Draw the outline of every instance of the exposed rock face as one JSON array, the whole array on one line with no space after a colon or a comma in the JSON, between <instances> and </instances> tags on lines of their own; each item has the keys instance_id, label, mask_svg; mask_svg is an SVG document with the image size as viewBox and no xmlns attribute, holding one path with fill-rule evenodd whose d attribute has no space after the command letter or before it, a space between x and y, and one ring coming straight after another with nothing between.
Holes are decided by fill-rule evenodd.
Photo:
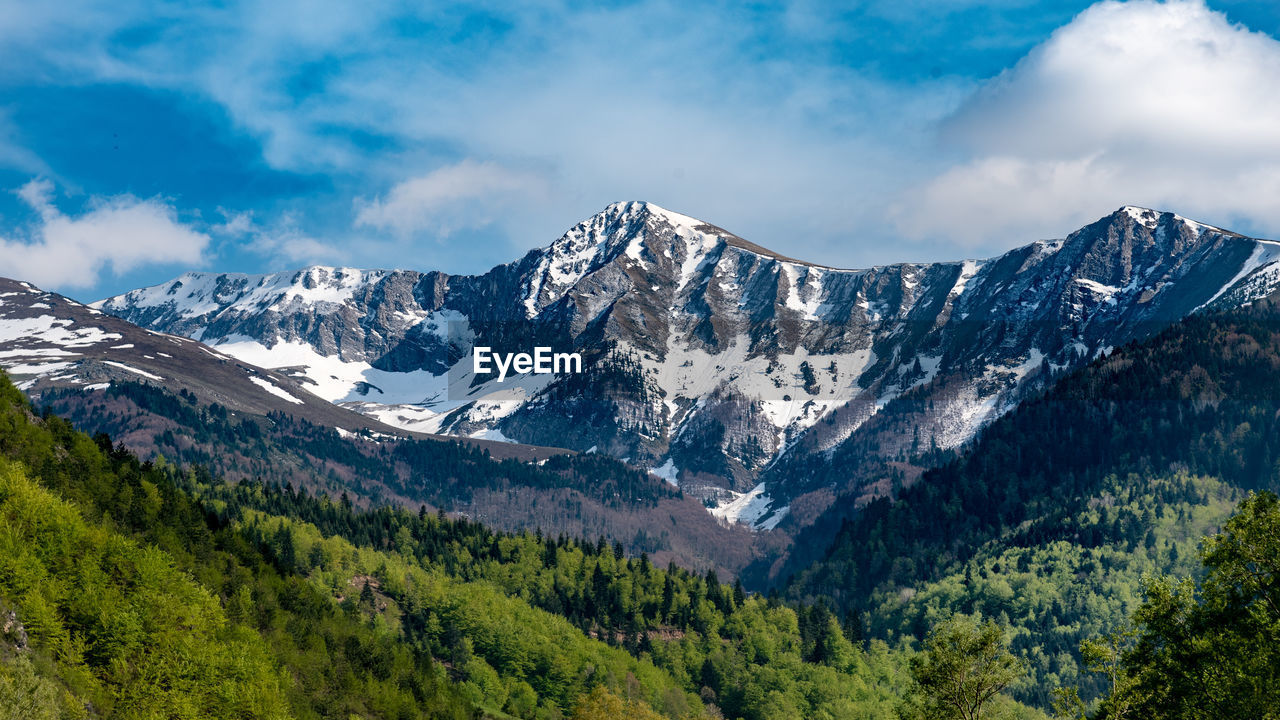
<instances>
[{"instance_id":1,"label":"exposed rock face","mask_svg":"<svg viewBox=\"0 0 1280 720\"><path fill-rule=\"evenodd\" d=\"M8 613L0 614L0 637L20 651L28 648L29 637L24 626L20 621L15 611L9 609Z\"/></svg>"},{"instance_id":2,"label":"exposed rock face","mask_svg":"<svg viewBox=\"0 0 1280 720\"><path fill-rule=\"evenodd\" d=\"M836 269L782 257L712 225L646 203L618 203L576 226L549 246L478 276L316 267L275 275L186 274L171 282L108 299L97 307L152 329L196 338L251 363L284 369L320 396L404 427L609 453L654 471L724 505L723 516L770 528L784 518L787 499L829 483L833 457L844 463L909 457L931 448L955 448L1052 375L1211 304L1244 303L1275 288L1280 246L1150 210L1126 207L1060 240L1032 243L990 260L886 266L863 270ZM521 352L540 344L582 353L589 368L582 376L525 375L502 383L470 374L471 344Z\"/></svg>"}]
</instances>

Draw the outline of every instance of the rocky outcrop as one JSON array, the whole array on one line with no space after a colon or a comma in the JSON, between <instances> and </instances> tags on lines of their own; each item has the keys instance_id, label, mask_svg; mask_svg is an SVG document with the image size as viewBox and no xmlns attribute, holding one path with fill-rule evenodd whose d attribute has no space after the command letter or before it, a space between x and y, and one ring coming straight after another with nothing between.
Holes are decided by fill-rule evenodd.
<instances>
[{"instance_id":1,"label":"rocky outcrop","mask_svg":"<svg viewBox=\"0 0 1280 720\"><path fill-rule=\"evenodd\" d=\"M29 642L28 634L24 626L20 621L16 611L12 610L4 611L0 610L0 639L20 651L26 650Z\"/></svg>"}]
</instances>

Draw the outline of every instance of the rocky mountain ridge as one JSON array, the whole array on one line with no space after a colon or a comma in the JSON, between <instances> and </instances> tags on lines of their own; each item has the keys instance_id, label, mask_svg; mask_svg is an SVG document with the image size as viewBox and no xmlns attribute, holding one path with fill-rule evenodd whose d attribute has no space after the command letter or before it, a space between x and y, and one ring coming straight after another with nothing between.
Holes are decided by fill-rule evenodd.
<instances>
[{"instance_id":1,"label":"rocky mountain ridge","mask_svg":"<svg viewBox=\"0 0 1280 720\"><path fill-rule=\"evenodd\" d=\"M399 503L415 509L425 504L500 528L607 538L663 563L671 559L686 567L715 568L732 575L753 559L753 536L741 527L725 527L705 512L703 505L660 480L603 456L573 454L561 449L479 439L432 436L391 426L318 397L281 372L259 367L188 338L152 331L23 282L0 278L0 368L43 410L57 414L92 435L101 432L146 460L174 463L231 480L252 479L298 487L335 498L347 493L358 504Z\"/></svg>"},{"instance_id":2,"label":"rocky mountain ridge","mask_svg":"<svg viewBox=\"0 0 1280 720\"><path fill-rule=\"evenodd\" d=\"M0 365L19 389L38 400L50 391L78 390L90 393L105 390L114 383L142 382L191 399L191 403L218 404L232 414L264 418L275 413L284 413L348 436L358 434L374 437L444 438L400 429L325 401L304 390L289 376L253 365L185 337L147 330L58 294L46 291L25 282L0 277ZM465 442L503 459L539 460L564 452L554 448L537 448L470 438Z\"/></svg>"},{"instance_id":3,"label":"rocky mountain ridge","mask_svg":"<svg viewBox=\"0 0 1280 720\"><path fill-rule=\"evenodd\" d=\"M873 487L883 465L958 446L1055 374L1206 307L1246 303L1271 292L1279 280L1280 245L1155 211L1127 206L1059 240L1031 243L990 259L842 270L785 258L708 223L645 203L613 204L548 245L481 275L316 267L271 275L189 273L170 282L107 299L95 307L152 329L197 338L232 356L288 374L314 394L402 428L604 452L651 470L705 499L719 517L768 529L786 520L793 499L820 507L843 475ZM582 352L588 368L582 376L525 375L499 383L471 372L470 348L478 343L511 352L541 345Z\"/></svg>"}]
</instances>

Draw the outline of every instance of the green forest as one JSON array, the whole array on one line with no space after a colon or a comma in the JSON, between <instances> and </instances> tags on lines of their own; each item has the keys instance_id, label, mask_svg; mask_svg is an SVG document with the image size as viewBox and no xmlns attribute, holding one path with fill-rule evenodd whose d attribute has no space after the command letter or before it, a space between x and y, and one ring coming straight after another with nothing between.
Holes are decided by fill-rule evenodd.
<instances>
[{"instance_id":1,"label":"green forest","mask_svg":"<svg viewBox=\"0 0 1280 720\"><path fill-rule=\"evenodd\" d=\"M1184 603L1195 595L1183 586L1205 577L1201 540L1217 532L1251 493L1280 490L1280 317L1271 306L1225 314L1192 317L1146 341L1121 348L1070 375L989 427L960 459L930 471L896 497L877 500L844 523L824 559L792 577L786 595L803 603L826 602L854 626L854 635L909 647L939 622L959 613L994 619L1028 672L1009 686L1011 696L1045 710L1069 690L1101 717L1119 717L1098 701L1113 691L1114 679L1098 669L1086 650L1100 639L1133 632L1170 577ZM1264 717L1260 714L1171 714L1142 717ZM1267 678L1280 671L1272 656ZM1270 562L1280 558L1272 546Z\"/></svg>"},{"instance_id":2,"label":"green forest","mask_svg":"<svg viewBox=\"0 0 1280 720\"><path fill-rule=\"evenodd\" d=\"M494 460L482 449L460 443L401 438L395 442L371 447L345 441L338 431L282 412L273 412L265 419L232 413L219 403L202 404L186 390L175 393L145 382L116 381L89 404L68 401L83 394L76 388L53 390L41 396L42 404L56 409L79 427L110 433L128 429L128 411L169 419L180 431L166 429L155 436L153 449L179 464L203 466L214 472L284 483L298 476L297 465L306 469L302 475L310 487L340 492L345 486L365 498L412 497L435 504L457 503L481 489L503 489L513 486L537 488L575 488L610 506L652 506L662 498L679 496L679 490L605 455L555 455L541 465L513 460ZM434 482L420 484L411 479L430 474ZM335 469L350 469L346 476Z\"/></svg>"},{"instance_id":3,"label":"green forest","mask_svg":"<svg viewBox=\"0 0 1280 720\"><path fill-rule=\"evenodd\" d=\"M87 436L0 381L0 718L744 718L1280 718L1280 503L1277 499L1276 407L1280 407L1280 318L1260 311L1189 320L1149 341L1125 347L1067 378L990 428L968 453L846 521L825 559L767 593L651 559L603 538L504 532L417 506L358 507L350 496L268 480L225 481L203 464L141 460L102 434ZM418 460L418 482L449 488L488 459L462 454L458 463ZM606 479L619 491L630 480L608 464ZM572 472L593 471L586 458Z\"/></svg>"},{"instance_id":4,"label":"green forest","mask_svg":"<svg viewBox=\"0 0 1280 720\"><path fill-rule=\"evenodd\" d=\"M494 533L477 524L401 509L357 510L349 501L253 482L225 485L200 468L141 462L102 435L90 438L55 416L38 413L6 382L0 390L0 599L14 620L4 632L0 704L23 717L334 717L601 717L621 706L634 716L775 718L890 716L907 696L907 659L878 642L865 647L850 641L832 615L822 610L791 607L707 575L654 566L644 557L627 557L619 546L560 537Z\"/></svg>"}]
</instances>

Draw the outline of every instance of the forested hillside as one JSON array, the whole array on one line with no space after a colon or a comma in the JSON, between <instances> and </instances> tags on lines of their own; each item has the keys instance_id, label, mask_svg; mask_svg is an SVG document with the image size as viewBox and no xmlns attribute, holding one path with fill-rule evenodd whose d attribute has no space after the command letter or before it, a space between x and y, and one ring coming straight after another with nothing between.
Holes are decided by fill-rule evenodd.
<instances>
[{"instance_id":1,"label":"forested hillside","mask_svg":"<svg viewBox=\"0 0 1280 720\"><path fill-rule=\"evenodd\" d=\"M706 576L628 556L619 544L496 532L472 522L394 508L359 510L347 500L255 482L226 485L201 469L141 462L102 435L91 440L54 415L37 416L11 384L0 384L0 601L6 622L0 642L0 706L25 707L22 717L445 717L596 718L621 711L633 717L826 718L890 717L914 696L905 653L851 641L825 607L789 606Z\"/></svg>"},{"instance_id":2,"label":"forested hillside","mask_svg":"<svg viewBox=\"0 0 1280 720\"><path fill-rule=\"evenodd\" d=\"M1135 628L1090 641L1083 648L1092 668L1109 678L1105 696L1093 718L1280 718L1280 499L1265 490L1246 499L1220 533L1206 539L1200 554L1205 572L1203 583L1187 578L1152 578L1145 583L1146 599L1134 614ZM1064 688L1055 702L1060 715L1075 718L1085 714L1075 688Z\"/></svg>"},{"instance_id":3,"label":"forested hillside","mask_svg":"<svg viewBox=\"0 0 1280 720\"><path fill-rule=\"evenodd\" d=\"M106 433L147 459L161 455L179 465L199 465L228 480L257 479L338 496L347 491L355 505L425 502L507 530L542 528L550 532L594 537L606 534L635 554L644 552L693 567L735 570L751 560L751 534L744 528L724 528L696 501L659 478L600 454L562 454L548 457L540 464L491 457L487 449L464 443L346 432L277 410L265 416L234 412L217 403L204 402L185 389L175 393L151 382L116 381L102 390L52 389L41 393L38 401L89 434ZM502 443L490 443L500 449L517 447Z\"/></svg>"},{"instance_id":4,"label":"forested hillside","mask_svg":"<svg viewBox=\"0 0 1280 720\"><path fill-rule=\"evenodd\" d=\"M1029 662L1031 674L1013 689L1020 698L1047 708L1054 687L1079 684L1086 700L1105 691L1104 677L1084 674L1080 642L1119 629L1142 601L1141 579L1149 575L1197 576L1199 540L1222 525L1246 491L1280 488L1280 315L1268 304L1251 310L1188 319L1148 341L1119 349L1065 379L990 427L961 459L929 472L894 498L873 501L843 526L824 559L796 576L787 590L792 599L826 599L868 637L895 641L921 637L933 623L954 613L979 613L1008 626L1014 649Z\"/></svg>"},{"instance_id":5,"label":"forested hillside","mask_svg":"<svg viewBox=\"0 0 1280 720\"><path fill-rule=\"evenodd\" d=\"M11 384L0 384L0 703L25 717L534 718L936 718L953 716L956 692L979 699L974 717L1037 718L1057 700L1063 711L1114 718L1142 707L1153 717L1180 717L1196 687L1213 687L1228 718L1271 706L1274 669L1267 639L1280 627L1274 611L1274 501L1255 495L1239 518L1227 521L1247 492L1275 486L1275 408L1280 406L1280 318L1262 310L1190 320L1144 344L1117 350L994 426L966 456L903 489L896 500L875 502L844 527L827 560L798 577L783 599L652 559L615 541L492 529L479 522L398 506L357 507L348 494L249 479L230 485L201 466L142 461L101 434L91 439L51 413L37 413ZM627 493L631 477L612 473L613 462L586 457L509 470L532 485L564 473L601 474L601 499ZM478 478L506 466L462 449L443 476ZM204 418L201 432L245 432L234 418ZM394 447L387 457L426 468L432 463ZM1229 531L1201 551L1200 540L1222 526ZM1211 668L1236 662L1229 679Z\"/></svg>"}]
</instances>

